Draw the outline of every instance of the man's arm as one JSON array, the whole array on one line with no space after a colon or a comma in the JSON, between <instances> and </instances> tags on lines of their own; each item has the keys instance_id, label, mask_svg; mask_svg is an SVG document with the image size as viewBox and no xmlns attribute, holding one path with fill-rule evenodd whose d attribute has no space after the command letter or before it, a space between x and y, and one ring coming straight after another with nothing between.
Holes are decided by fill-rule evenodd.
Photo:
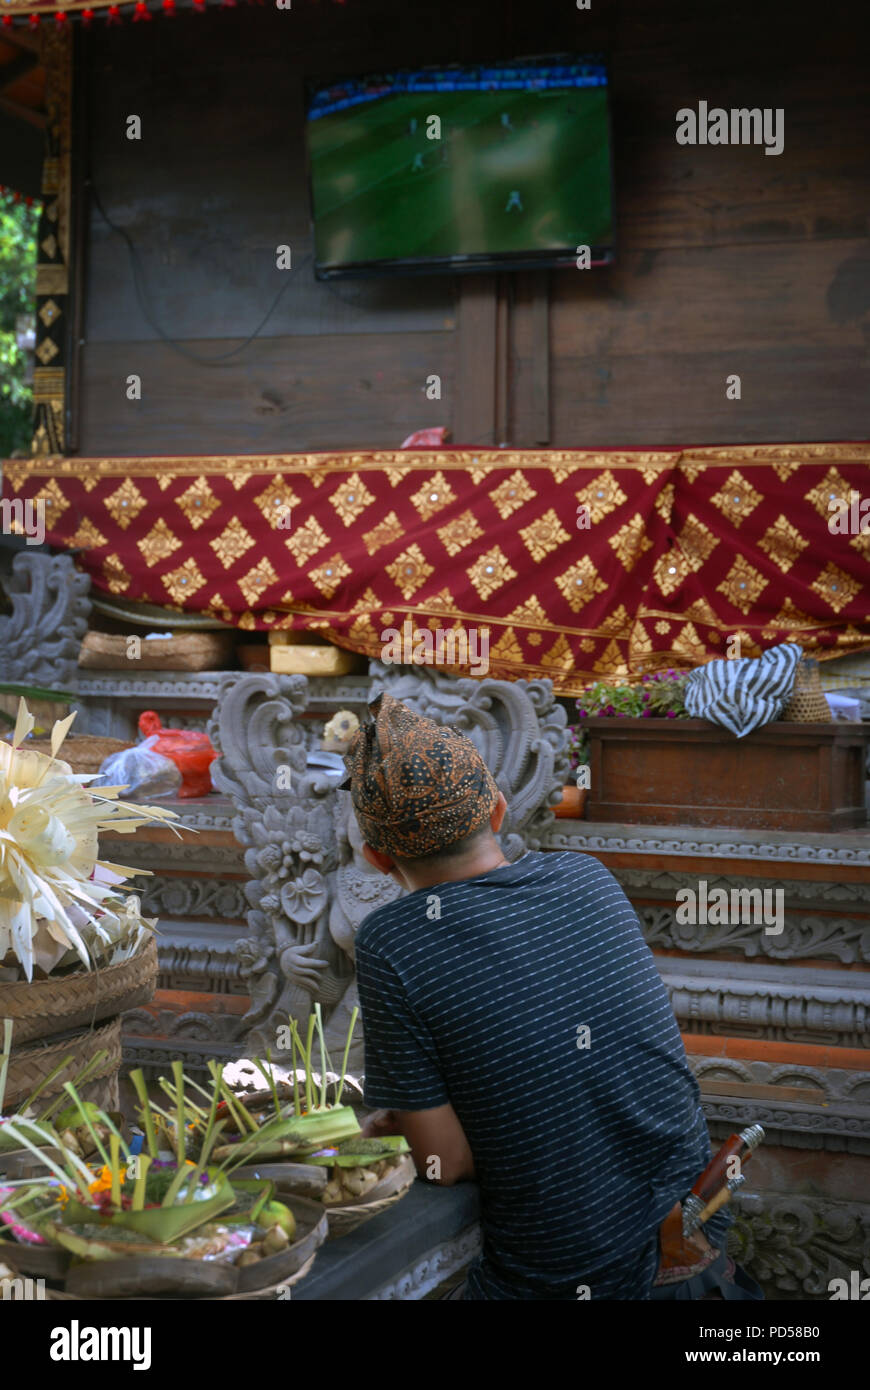
<instances>
[{"instance_id":1,"label":"man's arm","mask_svg":"<svg viewBox=\"0 0 870 1390\"><path fill-rule=\"evenodd\" d=\"M450 1103L432 1109L412 1111L379 1111L370 1116L363 1126L363 1133L367 1135L402 1134L408 1142L419 1176L440 1185L449 1186L461 1181L474 1179L475 1174L473 1157L464 1131Z\"/></svg>"}]
</instances>

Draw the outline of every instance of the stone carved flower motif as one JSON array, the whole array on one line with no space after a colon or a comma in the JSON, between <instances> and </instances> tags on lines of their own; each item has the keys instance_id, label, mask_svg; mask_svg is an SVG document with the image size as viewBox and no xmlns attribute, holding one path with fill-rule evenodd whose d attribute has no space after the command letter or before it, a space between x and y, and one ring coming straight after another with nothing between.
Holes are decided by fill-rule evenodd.
<instances>
[{"instance_id":1,"label":"stone carved flower motif","mask_svg":"<svg viewBox=\"0 0 870 1390\"><path fill-rule=\"evenodd\" d=\"M284 884L281 890L281 905L288 918L297 924L308 924L321 914L328 902L328 893L324 877L315 869L310 867L305 869L301 875L290 882Z\"/></svg>"}]
</instances>

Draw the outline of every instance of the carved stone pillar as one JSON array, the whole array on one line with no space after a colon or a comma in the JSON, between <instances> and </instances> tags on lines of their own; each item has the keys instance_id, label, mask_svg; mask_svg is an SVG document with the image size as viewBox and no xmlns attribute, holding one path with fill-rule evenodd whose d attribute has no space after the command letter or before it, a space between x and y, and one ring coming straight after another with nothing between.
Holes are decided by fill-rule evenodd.
<instances>
[{"instance_id":1,"label":"carved stone pillar","mask_svg":"<svg viewBox=\"0 0 870 1390\"><path fill-rule=\"evenodd\" d=\"M328 1022L327 1044L333 1050L343 1036L355 997L353 935L364 915L400 892L392 880L372 872L363 859L348 792L338 792L322 774L305 767L309 737L300 720L311 713L309 685L304 676L252 675L226 676L209 732L221 756L212 771L215 786L234 801L233 833L245 847L249 935L237 944L241 976L248 981L252 1003L239 1028L239 1048L262 1052L277 1045L277 1029L290 1015L304 1020L318 1001ZM372 696L385 687L420 713L468 733L482 754L511 807L501 837L505 857L515 859L526 847L537 848L553 817L550 809L567 777L565 712L554 700L550 683L459 680L427 669L410 671L373 664ZM351 1058L351 1069L361 1064L361 1030Z\"/></svg>"},{"instance_id":2,"label":"carved stone pillar","mask_svg":"<svg viewBox=\"0 0 870 1390\"><path fill-rule=\"evenodd\" d=\"M78 675L77 663L80 646L86 630L91 606L89 597L90 577L76 570L71 557L24 550L14 556L11 575L3 582L13 606L12 615L0 617L0 669L3 679L75 689Z\"/></svg>"}]
</instances>

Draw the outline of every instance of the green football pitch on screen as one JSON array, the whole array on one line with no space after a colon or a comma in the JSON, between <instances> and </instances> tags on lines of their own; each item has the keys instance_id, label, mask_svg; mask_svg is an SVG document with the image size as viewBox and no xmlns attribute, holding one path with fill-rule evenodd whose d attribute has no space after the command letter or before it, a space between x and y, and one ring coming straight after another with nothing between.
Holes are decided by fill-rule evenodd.
<instances>
[{"instance_id":1,"label":"green football pitch on screen","mask_svg":"<svg viewBox=\"0 0 870 1390\"><path fill-rule=\"evenodd\" d=\"M451 92L387 95L368 104L350 107L309 122L308 135L314 209L316 261L324 267L399 259L564 251L580 245L607 247L612 243L611 177L606 88L598 87L568 90ZM441 139L427 138L428 117L435 113L441 118Z\"/></svg>"}]
</instances>

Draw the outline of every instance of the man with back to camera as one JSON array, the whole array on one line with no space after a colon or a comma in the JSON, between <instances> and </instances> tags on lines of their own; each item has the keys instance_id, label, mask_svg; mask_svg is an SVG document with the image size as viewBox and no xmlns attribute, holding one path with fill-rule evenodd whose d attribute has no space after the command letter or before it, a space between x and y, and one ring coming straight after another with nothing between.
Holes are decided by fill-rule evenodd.
<instances>
[{"instance_id":1,"label":"man with back to camera","mask_svg":"<svg viewBox=\"0 0 870 1390\"><path fill-rule=\"evenodd\" d=\"M577 853L528 852L511 864L496 839L507 805L471 740L416 714L387 693L372 702L373 720L358 731L344 760L367 860L410 892L367 916L358 931L354 948L365 1035L365 1104L388 1112L371 1118L366 1133L404 1133L421 1177L439 1160L442 1186L475 1178L480 1187L483 1252L471 1268L464 1299L647 1299L658 1269L658 1227L711 1159L708 1133L675 1018L634 911L617 882L595 858ZM720 1244L731 1218L720 1212L704 1229ZM712 1252L702 1234L696 1248Z\"/></svg>"}]
</instances>

